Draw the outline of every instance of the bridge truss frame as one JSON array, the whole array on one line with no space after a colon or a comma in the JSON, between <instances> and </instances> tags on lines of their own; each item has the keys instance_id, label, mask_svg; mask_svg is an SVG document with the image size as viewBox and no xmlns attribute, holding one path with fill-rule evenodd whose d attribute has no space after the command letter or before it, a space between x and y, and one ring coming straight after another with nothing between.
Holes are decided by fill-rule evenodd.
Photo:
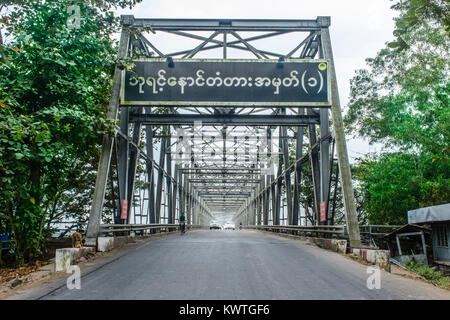
<instances>
[{"instance_id":1,"label":"bridge truss frame","mask_svg":"<svg viewBox=\"0 0 450 320\"><path fill-rule=\"evenodd\" d=\"M229 19L137 19L132 16L122 16L122 29L119 48L119 59L150 57L166 58L168 63L173 63L173 58L191 59L199 52L213 49L222 48L222 58L227 59L229 48L250 52L258 59L278 59L279 63L290 58L325 59L329 60L329 72L332 104L329 108L299 107L270 107L262 108L230 107L170 107L168 113L158 113L158 107L142 106L120 106L120 93L123 69L116 67L112 93L107 118L115 122L120 112L120 126L114 135L104 135L94 194L86 236L86 245L95 245L100 226L106 189L112 158L116 159L119 194L114 222L128 224L132 205L124 207L127 211L126 219L121 219L123 199L129 204L135 203L136 175L139 159L145 161L147 194L142 198L148 202L145 214L150 225L161 223L161 209L163 198L168 214L166 223L175 223L180 210L187 213L187 222L191 224L207 224L215 210L224 209L236 211L233 221L247 225L268 225L271 219L272 225L280 225L281 195L286 197L287 225L298 225L300 214L300 188L302 164L310 160L312 170L314 197L314 224L331 224L333 215L329 208L334 149L336 149L339 175L342 189L346 223L351 246L360 246L359 228L355 206L350 168L345 138L329 31L330 17L318 17L314 20L251 20ZM279 133L279 151L270 150L280 157L277 174L262 174L259 167L247 166L244 160L233 166L217 166L217 159L204 160L200 165L191 161L183 166L176 164L172 173L172 129L180 127L192 127L199 122L219 132L233 131L238 127L247 129L246 135L250 134L253 127L265 128L269 140L277 128ZM180 37L193 39L202 42L191 49L168 53L164 53L145 37L144 31L150 29L154 32L166 32ZM287 54L258 49L252 45L252 41L276 37L288 33L307 35ZM295 162L289 162L289 138L295 138ZM308 128L309 142L309 153L303 154L304 127ZM325 202L326 222L320 223L320 207ZM154 158L155 139L159 139L159 163ZM155 126L161 126L167 134L155 135ZM246 150L250 143L246 141L233 150ZM259 34L251 37L240 36L241 32L255 32ZM212 32L209 37L197 35L197 31ZM288 127L296 128L294 136L288 136ZM329 116L330 112L334 130L330 133ZM199 146L194 144L192 148L205 148L205 143ZM291 174L295 175L292 187ZM317 137L317 125L321 133ZM145 144L140 143L145 135ZM215 126L223 126L220 131Z\"/></svg>"}]
</instances>

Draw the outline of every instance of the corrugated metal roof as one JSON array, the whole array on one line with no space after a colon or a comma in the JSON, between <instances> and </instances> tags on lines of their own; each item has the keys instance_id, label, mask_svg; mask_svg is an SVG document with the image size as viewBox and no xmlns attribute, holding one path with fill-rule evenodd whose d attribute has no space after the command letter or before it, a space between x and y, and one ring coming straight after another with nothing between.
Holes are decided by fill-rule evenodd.
<instances>
[{"instance_id":1,"label":"corrugated metal roof","mask_svg":"<svg viewBox=\"0 0 450 320\"><path fill-rule=\"evenodd\" d=\"M442 221L450 221L450 203L446 204L435 206L426 207L408 211L408 223L422 223Z\"/></svg>"},{"instance_id":2,"label":"corrugated metal roof","mask_svg":"<svg viewBox=\"0 0 450 320\"><path fill-rule=\"evenodd\" d=\"M413 224L407 224L403 226L384 236L385 237L389 237L393 235L398 234L412 232L422 231L425 233L431 233L431 230L428 228Z\"/></svg>"}]
</instances>

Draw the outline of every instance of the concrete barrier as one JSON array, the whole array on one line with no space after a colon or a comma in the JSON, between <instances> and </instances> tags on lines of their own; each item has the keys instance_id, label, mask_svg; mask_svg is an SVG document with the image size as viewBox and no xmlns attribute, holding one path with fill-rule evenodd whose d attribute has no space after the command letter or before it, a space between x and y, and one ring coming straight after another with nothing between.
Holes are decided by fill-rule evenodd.
<instances>
[{"instance_id":1,"label":"concrete barrier","mask_svg":"<svg viewBox=\"0 0 450 320\"><path fill-rule=\"evenodd\" d=\"M284 237L297 239L316 244L318 246L321 248L333 251L338 253L345 254L346 254L347 250L347 245L348 241L344 239L334 239L322 238L308 237L288 234L282 233L273 233L276 235ZM267 231L262 231L265 232L269 232Z\"/></svg>"},{"instance_id":2,"label":"concrete barrier","mask_svg":"<svg viewBox=\"0 0 450 320\"><path fill-rule=\"evenodd\" d=\"M385 270L390 272L390 251L388 250L371 249L365 248L350 248L350 254L365 262L370 263L376 265Z\"/></svg>"},{"instance_id":3,"label":"concrete barrier","mask_svg":"<svg viewBox=\"0 0 450 320\"><path fill-rule=\"evenodd\" d=\"M390 250L384 250L365 248L349 248L350 254L356 257L361 261L379 266L380 268L390 272ZM280 233L276 233L276 235L282 236L290 238L294 238L309 242L315 244L321 248L329 250L343 254L347 254L347 240L309 237L300 236Z\"/></svg>"},{"instance_id":4,"label":"concrete barrier","mask_svg":"<svg viewBox=\"0 0 450 320\"><path fill-rule=\"evenodd\" d=\"M98 237L97 246L97 251L101 252L105 252L110 251L114 248L114 237Z\"/></svg>"},{"instance_id":5,"label":"concrete barrier","mask_svg":"<svg viewBox=\"0 0 450 320\"><path fill-rule=\"evenodd\" d=\"M113 245L113 249L117 249L120 248L129 243L136 243L136 241L141 240L152 238L158 238L173 234L177 234L180 232L178 231L173 231L171 232L166 232L140 235L136 235L134 232L127 236L114 236Z\"/></svg>"},{"instance_id":6,"label":"concrete barrier","mask_svg":"<svg viewBox=\"0 0 450 320\"><path fill-rule=\"evenodd\" d=\"M112 239L114 239L113 244L113 249L115 249L120 248L129 243L134 243L136 242L134 238L135 237L127 236L116 236Z\"/></svg>"},{"instance_id":7,"label":"concrete barrier","mask_svg":"<svg viewBox=\"0 0 450 320\"><path fill-rule=\"evenodd\" d=\"M345 254L347 249L347 240L335 239L316 238L312 238L312 241L320 247L326 249L343 254Z\"/></svg>"},{"instance_id":8,"label":"concrete barrier","mask_svg":"<svg viewBox=\"0 0 450 320\"><path fill-rule=\"evenodd\" d=\"M76 264L80 259L86 257L88 253L92 253L95 252L94 248L86 247L82 248L68 248L56 249L55 256L55 272L63 271L67 271L68 266Z\"/></svg>"}]
</instances>

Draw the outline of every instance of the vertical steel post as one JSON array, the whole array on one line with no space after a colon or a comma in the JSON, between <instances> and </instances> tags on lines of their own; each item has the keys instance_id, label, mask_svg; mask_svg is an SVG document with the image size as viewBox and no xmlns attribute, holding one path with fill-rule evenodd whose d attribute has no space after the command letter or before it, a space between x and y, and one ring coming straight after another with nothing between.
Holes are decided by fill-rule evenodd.
<instances>
[{"instance_id":1,"label":"vertical steel post","mask_svg":"<svg viewBox=\"0 0 450 320\"><path fill-rule=\"evenodd\" d=\"M269 193L270 191L268 187L263 193L263 197L262 202L263 200L262 207L263 207L262 210L263 210L262 215L262 224L264 225L268 225L268 213L269 207L268 209L269 201ZM262 176L262 185L263 190L265 189L268 184L266 184L266 181L269 182L269 175L266 175Z\"/></svg>"},{"instance_id":2,"label":"vertical steel post","mask_svg":"<svg viewBox=\"0 0 450 320\"><path fill-rule=\"evenodd\" d=\"M282 134L282 128L280 125L279 130L279 137L278 139L279 143L278 154L279 152L278 161L278 167L276 176L277 178L275 199L276 197L274 215L273 217L274 225L280 225L281 201L282 188L283 178L281 174L283 169L282 158L283 143Z\"/></svg>"},{"instance_id":3,"label":"vertical steel post","mask_svg":"<svg viewBox=\"0 0 450 320\"><path fill-rule=\"evenodd\" d=\"M178 216L180 216L182 212L183 213L185 214L184 203L184 199L183 192L184 194L183 183L183 177L182 170L179 170L178 175L179 173L178 180L178 191L179 195L178 197L179 207L179 211Z\"/></svg>"},{"instance_id":4,"label":"vertical steel post","mask_svg":"<svg viewBox=\"0 0 450 320\"><path fill-rule=\"evenodd\" d=\"M128 200L128 178L129 148L129 144L128 140L121 136L119 136L119 152L118 173L119 171L118 180L119 188L120 192L119 197L119 205L121 216L123 216L122 207L122 203L124 200ZM129 107L122 107L120 111L120 131L128 137L129 131ZM131 204L129 202L127 208L129 208ZM122 219L121 223L127 223L123 221Z\"/></svg>"},{"instance_id":5,"label":"vertical steel post","mask_svg":"<svg viewBox=\"0 0 450 320\"><path fill-rule=\"evenodd\" d=\"M187 200L188 184L186 175L183 175L183 185L182 200L183 198L182 205L183 211L186 217L186 223L188 223L187 221L188 215L187 204L188 206ZM185 168L189 168L189 166L185 164Z\"/></svg>"},{"instance_id":6,"label":"vertical steel post","mask_svg":"<svg viewBox=\"0 0 450 320\"><path fill-rule=\"evenodd\" d=\"M292 195L291 184L291 177L290 170L286 170L290 167L289 148L287 136L287 129L284 125L281 129L281 133L282 137L280 141L283 140L282 147L283 156L285 172L284 178L285 177L286 198L287 206L286 205L287 223L289 225L293 225ZM286 109L282 108L282 114L286 114Z\"/></svg>"},{"instance_id":7,"label":"vertical steel post","mask_svg":"<svg viewBox=\"0 0 450 320\"><path fill-rule=\"evenodd\" d=\"M271 208L272 214L272 218L275 205L275 196L274 198L275 191L273 167L272 158L272 133L270 127L267 129L268 151L268 156L270 161L268 171L269 169L269 174L267 177L267 204L266 208L267 208L265 225L268 225L269 217L269 212ZM272 219L272 225L273 223L273 217Z\"/></svg>"},{"instance_id":8,"label":"vertical steel post","mask_svg":"<svg viewBox=\"0 0 450 320\"><path fill-rule=\"evenodd\" d=\"M328 192L326 200L326 213L328 218L328 222L329 226L334 224L334 220L332 216L331 215L329 207L331 188L332 181L332 177L334 166L334 156L335 144L335 140L333 139L332 145L332 149L330 157L330 166L329 170L328 187Z\"/></svg>"},{"instance_id":9,"label":"vertical steel post","mask_svg":"<svg viewBox=\"0 0 450 320\"><path fill-rule=\"evenodd\" d=\"M105 134L102 143L102 147L95 186L92 205L90 212L86 235L85 246L96 246L98 233L100 225L106 189L107 180L111 157L114 137L109 134ZM120 100L120 94L121 76L122 72L116 65L111 98L108 106L107 119L112 121L116 121ZM122 29L120 40L118 58L125 58L127 54L130 36L129 31ZM129 25L133 23L132 21L125 22L123 18L122 19L123 25Z\"/></svg>"},{"instance_id":10,"label":"vertical steel post","mask_svg":"<svg viewBox=\"0 0 450 320\"><path fill-rule=\"evenodd\" d=\"M113 142L113 149L114 155L113 155L115 163L116 169L116 176L119 177L118 164L118 157L119 159L118 152L118 138L116 137ZM117 207L118 206L120 201L120 187L118 183L117 184L118 198L115 200L117 200L116 204L117 209L115 212L114 221L115 224L119 224L121 223L120 218L120 211L121 211L119 207Z\"/></svg>"},{"instance_id":11,"label":"vertical steel post","mask_svg":"<svg viewBox=\"0 0 450 320\"><path fill-rule=\"evenodd\" d=\"M172 220L174 224L175 223L178 213L177 209L177 205L178 191L177 193L178 187L178 180L179 170L179 166L176 162L174 170L174 179L172 195L172 204L173 216Z\"/></svg>"},{"instance_id":12,"label":"vertical steel post","mask_svg":"<svg viewBox=\"0 0 450 320\"><path fill-rule=\"evenodd\" d=\"M297 127L296 139L296 163L295 167L294 188L293 213L293 225L301 224L301 220L299 224L300 210L300 190L301 176L302 164L297 161L297 160L301 158L303 154L303 127ZM299 115L303 115L305 112L304 108L299 108Z\"/></svg>"},{"instance_id":13,"label":"vertical steel post","mask_svg":"<svg viewBox=\"0 0 450 320\"><path fill-rule=\"evenodd\" d=\"M227 59L227 31L224 31L223 34L223 59Z\"/></svg>"},{"instance_id":14,"label":"vertical steel post","mask_svg":"<svg viewBox=\"0 0 450 320\"><path fill-rule=\"evenodd\" d=\"M153 153L153 127L149 125L145 125L146 139L146 153L149 158L146 162L146 167L148 179L149 196L148 205L148 213L149 217L148 221L152 224L156 223L155 206L155 184L154 180L155 174L154 176ZM151 113L151 108L146 106L145 111L147 113Z\"/></svg>"},{"instance_id":15,"label":"vertical steel post","mask_svg":"<svg viewBox=\"0 0 450 320\"><path fill-rule=\"evenodd\" d=\"M330 212L331 218L331 224L334 225L335 212L336 206L337 192L339 177L339 164L336 168L335 178L335 182L333 194L333 201L331 213Z\"/></svg>"},{"instance_id":16,"label":"vertical steel post","mask_svg":"<svg viewBox=\"0 0 450 320\"><path fill-rule=\"evenodd\" d=\"M258 212L258 206L259 198L253 198L253 211L254 209L253 216L253 220L252 224L255 225L257 225L258 215L259 215Z\"/></svg>"},{"instance_id":17,"label":"vertical steel post","mask_svg":"<svg viewBox=\"0 0 450 320\"><path fill-rule=\"evenodd\" d=\"M345 138L344 129L340 104L335 70L331 42L328 26L330 25L330 17L317 17L322 26L321 33L321 45L325 59L329 59L329 72L331 84L331 89L332 105L331 112L334 134L336 141L336 147L343 195L346 218L347 228L350 240L350 246L355 247L361 245L360 233L355 203L350 166Z\"/></svg>"},{"instance_id":18,"label":"vertical steel post","mask_svg":"<svg viewBox=\"0 0 450 320\"><path fill-rule=\"evenodd\" d=\"M137 164L139 159L138 158L139 150L132 145L128 153L130 154L129 161L128 173L127 177L128 181L127 186L127 196L128 206L127 219L126 223L129 223L130 219L131 208L133 204L134 191L135 185ZM139 145L139 140L140 140L142 124L140 123L135 123L133 130L132 141L137 145ZM142 107L137 107L137 114L142 114L145 108Z\"/></svg>"},{"instance_id":19,"label":"vertical steel post","mask_svg":"<svg viewBox=\"0 0 450 320\"><path fill-rule=\"evenodd\" d=\"M320 205L320 172L319 155L318 148L311 150L310 158L311 160L312 177L314 193L314 221L316 225L319 223ZM316 128L314 124L308 126L309 134L309 143L311 148L317 142L316 133ZM309 115L313 115L313 111L308 108L306 113Z\"/></svg>"},{"instance_id":20,"label":"vertical steel post","mask_svg":"<svg viewBox=\"0 0 450 320\"><path fill-rule=\"evenodd\" d=\"M274 219L276 212L276 187L274 173L272 168L271 167L270 184L270 197L271 201L272 219L272 224L275 224ZM271 136L271 140L272 142L272 138ZM272 151L273 150L269 151L272 152Z\"/></svg>"},{"instance_id":21,"label":"vertical steel post","mask_svg":"<svg viewBox=\"0 0 450 320\"><path fill-rule=\"evenodd\" d=\"M320 184L321 196L320 194L321 203L325 203L327 205L328 196L329 192L329 180L330 160L329 139L325 138L329 133L328 109L322 108L320 111L320 137L321 135L320 148ZM323 222L323 224L328 224L329 218L327 214L326 221ZM327 207L325 212L329 212Z\"/></svg>"},{"instance_id":22,"label":"vertical steel post","mask_svg":"<svg viewBox=\"0 0 450 320\"><path fill-rule=\"evenodd\" d=\"M113 172L113 163L114 162L110 161L109 175L111 190L112 195L113 213L113 223L117 223L118 221L118 210L116 200L115 189L114 185ZM114 143L113 146L112 152L114 153ZM1 226L1 218L0 220L0 228ZM1 233L1 229L0 231Z\"/></svg>"},{"instance_id":23,"label":"vertical steel post","mask_svg":"<svg viewBox=\"0 0 450 320\"><path fill-rule=\"evenodd\" d=\"M186 218L187 224L191 224L192 220L192 184L190 183L189 182L188 186L186 198L187 210L186 208L187 216ZM188 175L191 176L191 174Z\"/></svg>"},{"instance_id":24,"label":"vertical steel post","mask_svg":"<svg viewBox=\"0 0 450 320\"><path fill-rule=\"evenodd\" d=\"M166 181L167 191L168 219L168 223L171 224L173 223L173 206L172 195L173 197L172 190L172 180L171 182L172 174L171 149L170 151L171 142L170 137L169 137L166 142L167 146L166 147L166 169L168 176L167 174ZM169 128L169 133L170 131L170 125Z\"/></svg>"},{"instance_id":25,"label":"vertical steel post","mask_svg":"<svg viewBox=\"0 0 450 320\"><path fill-rule=\"evenodd\" d=\"M162 188L164 172L163 170L165 163L165 159L166 147L167 143L166 138L161 139L160 148L160 159L158 165L159 165L157 185L155 212L156 219L156 223L161 223L160 219L161 217L161 210Z\"/></svg>"},{"instance_id":26,"label":"vertical steel post","mask_svg":"<svg viewBox=\"0 0 450 320\"><path fill-rule=\"evenodd\" d=\"M263 180L261 178L261 182L257 190L257 193L258 195L256 199L257 203L256 213L257 217L256 218L256 223L257 225L261 225L262 204L262 195L260 194L262 187L262 182Z\"/></svg>"}]
</instances>

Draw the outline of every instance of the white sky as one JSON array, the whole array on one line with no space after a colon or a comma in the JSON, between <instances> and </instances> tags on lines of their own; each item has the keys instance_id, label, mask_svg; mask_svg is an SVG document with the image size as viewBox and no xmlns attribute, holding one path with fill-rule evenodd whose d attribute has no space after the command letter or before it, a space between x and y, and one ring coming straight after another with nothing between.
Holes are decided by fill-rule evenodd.
<instances>
[{"instance_id":1,"label":"white sky","mask_svg":"<svg viewBox=\"0 0 450 320\"><path fill-rule=\"evenodd\" d=\"M318 16L331 16L331 23L330 30L340 95L341 106L345 111L349 95L349 82L353 75L355 70L364 67L366 58L375 56L378 51L383 48L386 42L391 40L394 23L393 18L397 13L389 8L395 2L388 0L278 0L225 0L145 0L132 10L119 10L118 14L132 14L138 18L198 18L249 19L314 19ZM364 141L347 137L349 153L351 159L358 157L363 153L379 150L379 146L370 146Z\"/></svg>"}]
</instances>

